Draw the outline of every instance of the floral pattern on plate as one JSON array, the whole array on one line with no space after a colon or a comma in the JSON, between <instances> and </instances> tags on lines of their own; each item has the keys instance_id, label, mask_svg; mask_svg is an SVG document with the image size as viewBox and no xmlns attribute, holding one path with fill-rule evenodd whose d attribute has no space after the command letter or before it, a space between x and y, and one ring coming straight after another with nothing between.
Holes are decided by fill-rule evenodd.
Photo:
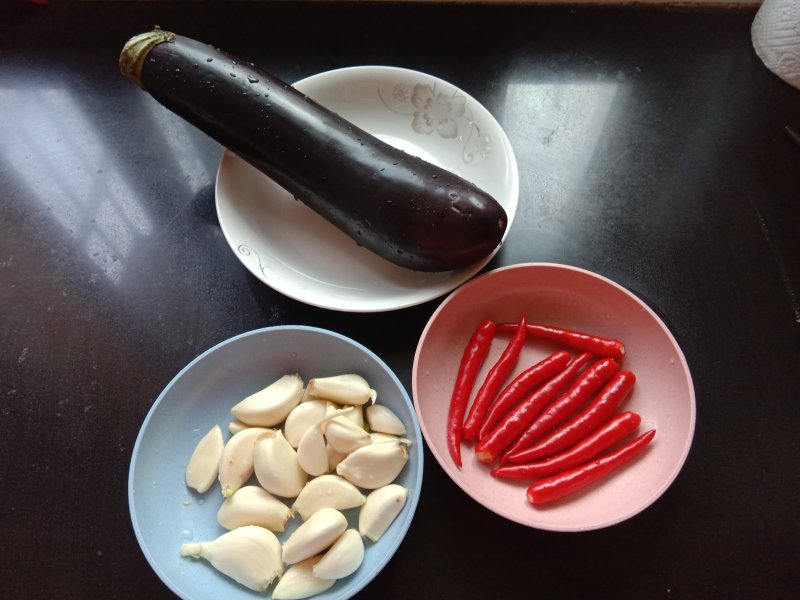
<instances>
[{"instance_id":1,"label":"floral pattern on plate","mask_svg":"<svg viewBox=\"0 0 800 600\"><path fill-rule=\"evenodd\" d=\"M412 86L407 84L395 84L390 91L379 87L377 93L382 103L394 113L411 117L411 129L419 134L430 135L436 132L442 139L453 139L462 143L461 152L462 160L467 163L487 158L492 150L492 140L474 120L472 112L468 107L466 97L456 89L451 93L440 91L435 84L416 83Z\"/></svg>"}]
</instances>

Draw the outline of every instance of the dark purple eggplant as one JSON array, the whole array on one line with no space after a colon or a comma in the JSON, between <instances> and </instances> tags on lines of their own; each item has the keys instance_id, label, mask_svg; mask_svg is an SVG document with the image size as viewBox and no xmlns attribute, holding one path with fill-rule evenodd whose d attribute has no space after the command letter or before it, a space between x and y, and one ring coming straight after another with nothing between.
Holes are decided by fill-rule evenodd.
<instances>
[{"instance_id":1,"label":"dark purple eggplant","mask_svg":"<svg viewBox=\"0 0 800 600\"><path fill-rule=\"evenodd\" d=\"M157 29L131 38L122 51L119 63L121 72L165 106L275 180L278 184L351 237L356 243L401 266L420 271L445 271L469 266L491 254L500 244L507 225L507 213L493 197L460 177L391 146L330 111L271 74L204 43Z\"/></svg>"}]
</instances>

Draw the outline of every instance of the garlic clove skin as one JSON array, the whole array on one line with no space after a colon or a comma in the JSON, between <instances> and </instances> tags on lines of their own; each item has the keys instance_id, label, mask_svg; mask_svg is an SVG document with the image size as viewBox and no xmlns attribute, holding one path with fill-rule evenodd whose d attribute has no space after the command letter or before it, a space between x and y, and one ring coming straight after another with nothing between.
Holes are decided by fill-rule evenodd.
<instances>
[{"instance_id":1,"label":"garlic clove skin","mask_svg":"<svg viewBox=\"0 0 800 600\"><path fill-rule=\"evenodd\" d=\"M220 460L222 456L225 443L223 437L221 429L217 424L207 432L197 444L187 465L185 473L185 479L187 486L195 490L199 493L204 493L210 488L218 477Z\"/></svg>"},{"instance_id":2,"label":"garlic clove skin","mask_svg":"<svg viewBox=\"0 0 800 600\"><path fill-rule=\"evenodd\" d=\"M308 474L300 467L296 452L286 440L281 431L268 429L257 438L254 449L254 471L259 484L267 491L274 495L282 497L293 498L299 494L308 479Z\"/></svg>"},{"instance_id":3,"label":"garlic clove skin","mask_svg":"<svg viewBox=\"0 0 800 600\"><path fill-rule=\"evenodd\" d=\"M403 423L397 415L387 407L381 404L374 404L366 407L366 420L372 432L376 432L402 436L406 435L406 429Z\"/></svg>"},{"instance_id":4,"label":"garlic clove skin","mask_svg":"<svg viewBox=\"0 0 800 600\"><path fill-rule=\"evenodd\" d=\"M311 427L317 424L326 416L329 403L324 400L309 400L298 405L290 412L285 421L283 428L284 435L292 447L297 448L304 433Z\"/></svg>"},{"instance_id":5,"label":"garlic clove skin","mask_svg":"<svg viewBox=\"0 0 800 600\"><path fill-rule=\"evenodd\" d=\"M312 397L329 400L335 403L347 405L362 405L368 402L374 403L377 397L377 393L362 376L355 374L344 374L335 376L311 379L308 383L307 392Z\"/></svg>"},{"instance_id":6,"label":"garlic clove skin","mask_svg":"<svg viewBox=\"0 0 800 600\"><path fill-rule=\"evenodd\" d=\"M367 489L376 489L392 483L402 470L408 460L408 452L405 444L398 442L386 442L384 443L370 444L357 449L349 454L336 468L336 473L360 488Z\"/></svg>"},{"instance_id":7,"label":"garlic clove skin","mask_svg":"<svg viewBox=\"0 0 800 600\"><path fill-rule=\"evenodd\" d=\"M286 374L265 388L247 397L231 408L232 415L239 420L251 426L272 427L284 421L293 408L299 404L303 394L303 382L298 374Z\"/></svg>"},{"instance_id":8,"label":"garlic clove skin","mask_svg":"<svg viewBox=\"0 0 800 600\"><path fill-rule=\"evenodd\" d=\"M348 418L344 416L339 416L322 424L322 430L328 443L337 451L344 454L348 454L356 449L370 444L370 437L368 432Z\"/></svg>"},{"instance_id":9,"label":"garlic clove skin","mask_svg":"<svg viewBox=\"0 0 800 600\"><path fill-rule=\"evenodd\" d=\"M249 525L256 525L270 530L274 532L284 532L287 521L291 516L291 510L286 504L259 486L251 485L240 488L229 498L224 501L217 513L217 521L224 528L230 530Z\"/></svg>"},{"instance_id":10,"label":"garlic clove skin","mask_svg":"<svg viewBox=\"0 0 800 600\"><path fill-rule=\"evenodd\" d=\"M333 508L321 508L315 512L286 539L283 545L283 561L288 564L294 564L318 554L331 546L346 529L348 525L346 517L339 511Z\"/></svg>"},{"instance_id":11,"label":"garlic clove skin","mask_svg":"<svg viewBox=\"0 0 800 600\"><path fill-rule=\"evenodd\" d=\"M310 480L296 498L291 508L292 514L299 514L303 520L307 520L314 513L323 508L333 508L341 511L362 506L366 499L359 489L342 477L334 474L326 474Z\"/></svg>"},{"instance_id":12,"label":"garlic clove skin","mask_svg":"<svg viewBox=\"0 0 800 600\"><path fill-rule=\"evenodd\" d=\"M354 529L349 529L344 532L313 567L312 571L315 576L324 579L339 579L349 576L359 568L363 561L365 553L363 540L358 530Z\"/></svg>"},{"instance_id":13,"label":"garlic clove skin","mask_svg":"<svg viewBox=\"0 0 800 600\"><path fill-rule=\"evenodd\" d=\"M257 526L244 526L228 532L211 541L182 544L180 551L182 556L205 559L216 569L249 589L260 592L265 591L275 579L284 574L284 567L280 542L273 532Z\"/></svg>"},{"instance_id":14,"label":"garlic clove skin","mask_svg":"<svg viewBox=\"0 0 800 600\"><path fill-rule=\"evenodd\" d=\"M306 430L297 448L297 457L300 467L308 474L312 476L318 476L329 472L329 463L325 439L318 425L315 425Z\"/></svg>"},{"instance_id":15,"label":"garlic clove skin","mask_svg":"<svg viewBox=\"0 0 800 600\"><path fill-rule=\"evenodd\" d=\"M375 542L379 540L402 510L409 494L409 490L397 484L389 484L371 492L359 512L359 533Z\"/></svg>"},{"instance_id":16,"label":"garlic clove skin","mask_svg":"<svg viewBox=\"0 0 800 600\"><path fill-rule=\"evenodd\" d=\"M254 472L254 448L257 437L271 430L257 427L249 427L232 436L225 445L219 464L218 478L220 482L223 497L228 498L237 490L244 485Z\"/></svg>"},{"instance_id":17,"label":"garlic clove skin","mask_svg":"<svg viewBox=\"0 0 800 600\"><path fill-rule=\"evenodd\" d=\"M314 575L313 568L321 560L322 556L314 556L299 562L289 567L272 592L272 599L277 600L297 600L310 597L321 593L327 590L335 584L336 580L332 579L322 579Z\"/></svg>"}]
</instances>

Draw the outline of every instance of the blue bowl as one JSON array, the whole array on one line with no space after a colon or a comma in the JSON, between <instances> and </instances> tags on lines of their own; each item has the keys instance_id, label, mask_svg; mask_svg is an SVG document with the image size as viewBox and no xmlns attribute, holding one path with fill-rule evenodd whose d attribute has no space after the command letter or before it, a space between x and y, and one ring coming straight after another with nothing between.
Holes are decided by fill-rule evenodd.
<instances>
[{"instance_id":1,"label":"blue bowl","mask_svg":"<svg viewBox=\"0 0 800 600\"><path fill-rule=\"evenodd\" d=\"M395 553L410 526L420 494L423 470L422 438L414 409L407 392L396 376L380 358L361 344L334 332L306 326L278 326L247 332L220 343L199 356L177 374L156 400L145 419L134 446L129 475L129 504L134 531L145 557L162 581L178 596L188 600L269 598L274 585L264 594L251 591L220 573L205 561L181 557L179 551L182 542L212 540L226 531L215 520L222 498L218 483L202 495L186 487L184 477L185 467L199 439L215 424L219 424L228 440L227 424L231 419L230 408L244 397L264 387L287 372L298 372L305 379L351 372L361 374L378 393L377 401L393 410L404 423L410 440L409 461L395 482L411 490L405 508L377 543L365 539L365 559L357 571L314 598L322 600L349 598L362 589L378 574ZM277 534L282 541L300 524L300 516L289 519L286 532ZM358 509L345 511L352 527L357 527Z\"/></svg>"}]
</instances>

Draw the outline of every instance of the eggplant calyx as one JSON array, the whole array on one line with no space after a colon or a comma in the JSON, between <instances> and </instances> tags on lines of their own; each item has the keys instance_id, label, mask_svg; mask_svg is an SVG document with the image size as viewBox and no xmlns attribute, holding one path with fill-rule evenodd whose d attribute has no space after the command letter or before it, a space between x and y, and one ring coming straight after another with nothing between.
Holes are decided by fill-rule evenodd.
<instances>
[{"instance_id":1,"label":"eggplant calyx","mask_svg":"<svg viewBox=\"0 0 800 600\"><path fill-rule=\"evenodd\" d=\"M145 58L153 47L161 43L170 41L176 37L174 33L162 30L157 25L154 30L134 36L126 43L121 52L119 59L119 68L121 73L141 88L144 89L141 80L141 74Z\"/></svg>"}]
</instances>

